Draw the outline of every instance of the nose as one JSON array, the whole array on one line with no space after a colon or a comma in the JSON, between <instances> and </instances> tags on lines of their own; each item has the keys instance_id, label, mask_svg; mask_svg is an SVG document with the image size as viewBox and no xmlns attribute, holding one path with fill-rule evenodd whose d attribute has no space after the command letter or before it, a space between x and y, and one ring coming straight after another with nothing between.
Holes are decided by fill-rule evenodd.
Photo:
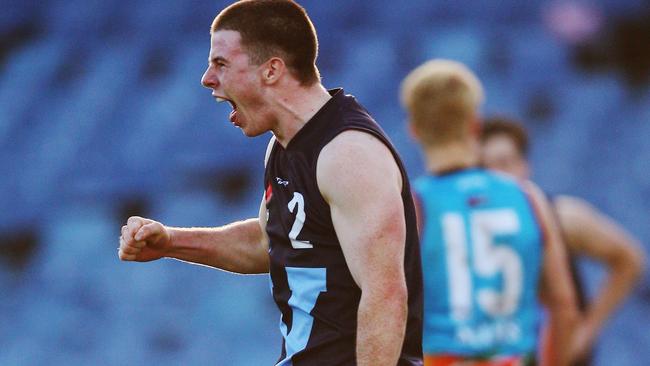
<instances>
[{"instance_id":1,"label":"nose","mask_svg":"<svg viewBox=\"0 0 650 366\"><path fill-rule=\"evenodd\" d=\"M217 78L215 74L212 70L212 67L208 67L202 77L201 80L202 85L207 88L211 89L215 89L218 87L219 83Z\"/></svg>"}]
</instances>

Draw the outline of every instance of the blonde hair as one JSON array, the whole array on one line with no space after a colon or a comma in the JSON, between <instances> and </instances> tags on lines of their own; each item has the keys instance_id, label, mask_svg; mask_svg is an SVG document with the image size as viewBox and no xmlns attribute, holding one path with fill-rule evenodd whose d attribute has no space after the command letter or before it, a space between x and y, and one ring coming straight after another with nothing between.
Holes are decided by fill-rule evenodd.
<instances>
[{"instance_id":1,"label":"blonde hair","mask_svg":"<svg viewBox=\"0 0 650 366\"><path fill-rule=\"evenodd\" d=\"M455 141L462 141L468 137L469 124L476 116L479 107L483 100L483 89L479 80L464 64L450 60L436 59L427 62L413 70L403 81L401 87L401 100L409 115L409 119L412 124L420 142L426 145L447 143Z\"/></svg>"}]
</instances>

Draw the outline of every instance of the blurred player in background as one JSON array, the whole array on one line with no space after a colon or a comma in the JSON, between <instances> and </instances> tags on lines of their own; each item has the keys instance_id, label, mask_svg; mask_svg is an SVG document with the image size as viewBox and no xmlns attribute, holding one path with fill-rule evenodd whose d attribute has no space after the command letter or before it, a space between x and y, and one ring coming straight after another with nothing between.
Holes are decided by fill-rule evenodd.
<instances>
[{"instance_id":1,"label":"blurred player in background","mask_svg":"<svg viewBox=\"0 0 650 366\"><path fill-rule=\"evenodd\" d=\"M122 229L119 254L121 260L146 261L169 257L240 273L270 273L273 297L282 314L281 330L284 342L278 365L367 365L422 365L421 337L422 283L415 211L406 174L398 155L380 128L356 100L339 89L327 91L322 85L316 65L317 39L313 25L302 7L289 0L255 0L237 2L221 12L212 23L209 65L201 81L218 101L227 101L234 107L229 119L249 137L272 131L265 162L264 191L258 218L234 223L220 228L173 228L142 217L131 217Z\"/></svg>"},{"instance_id":2,"label":"blurred player in background","mask_svg":"<svg viewBox=\"0 0 650 366\"><path fill-rule=\"evenodd\" d=\"M554 365L567 365L573 324L576 317L576 306L565 252L548 203L537 187L530 182L518 182L504 175L492 173L479 167L478 132L478 109L483 97L482 87L475 75L462 64L445 60L433 60L422 65L410 73L402 83L401 97L408 114L412 133L421 146L426 160L428 174L413 182L415 194L420 204L418 214L421 233L425 296L424 327L424 343L425 365L535 365L536 355L540 298L549 309L555 348Z\"/></svg>"},{"instance_id":3,"label":"blurred player in background","mask_svg":"<svg viewBox=\"0 0 650 366\"><path fill-rule=\"evenodd\" d=\"M574 285L577 291L578 304L581 315L581 320L577 329L571 351L575 360L574 365L590 365L590 351L601 329L614 310L629 294L643 270L644 257L637 240L610 218L585 201L572 196L557 196L552 199L552 207L557 217L564 241L568 248ZM487 119L483 125L481 138L482 144L482 159L485 167L510 174L520 180L527 180L531 174L527 160L528 144L528 136L521 124L506 118L498 117ZM582 256L591 258L603 263L606 268L608 276L595 298L590 301L586 299L581 282L577 274L576 258Z\"/></svg>"}]
</instances>

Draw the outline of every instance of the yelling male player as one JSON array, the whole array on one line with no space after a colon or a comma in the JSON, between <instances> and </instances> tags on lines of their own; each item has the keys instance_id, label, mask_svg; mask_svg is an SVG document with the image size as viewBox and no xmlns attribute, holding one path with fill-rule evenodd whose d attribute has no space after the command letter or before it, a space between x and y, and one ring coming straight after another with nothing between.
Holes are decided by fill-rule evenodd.
<instances>
[{"instance_id":1,"label":"yelling male player","mask_svg":"<svg viewBox=\"0 0 650 366\"><path fill-rule=\"evenodd\" d=\"M322 85L316 65L317 39L313 25L302 7L290 0L252 0L236 2L222 11L212 23L209 65L201 81L218 101L229 101L233 108L229 120L249 137L271 131L274 135L268 146L264 179L264 194L258 217L217 228L173 228L142 217L131 217L122 229L119 255L122 260L145 261L169 257L240 273L270 273L273 297L282 314L281 332L284 342L278 365L421 365L421 271L415 214L408 180L397 153L380 128L356 100L339 89L327 91Z\"/></svg>"}]
</instances>

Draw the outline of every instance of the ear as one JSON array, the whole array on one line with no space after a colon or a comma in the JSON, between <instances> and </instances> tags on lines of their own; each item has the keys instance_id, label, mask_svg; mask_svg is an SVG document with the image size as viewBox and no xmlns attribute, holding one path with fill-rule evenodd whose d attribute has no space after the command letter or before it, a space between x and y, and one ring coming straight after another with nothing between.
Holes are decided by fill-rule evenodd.
<instances>
[{"instance_id":1,"label":"ear","mask_svg":"<svg viewBox=\"0 0 650 366\"><path fill-rule=\"evenodd\" d=\"M407 127L409 135L414 141L419 141L418 133L413 123L409 121L407 123Z\"/></svg>"},{"instance_id":2,"label":"ear","mask_svg":"<svg viewBox=\"0 0 650 366\"><path fill-rule=\"evenodd\" d=\"M476 139L480 139L481 131L481 121L479 116L478 115L474 115L471 120L469 124L469 128L470 136Z\"/></svg>"},{"instance_id":3,"label":"ear","mask_svg":"<svg viewBox=\"0 0 650 366\"><path fill-rule=\"evenodd\" d=\"M286 71L286 65L284 61L280 58L276 57L272 57L265 63L262 72L262 79L263 83L268 84L273 84L277 82L282 76Z\"/></svg>"}]
</instances>

